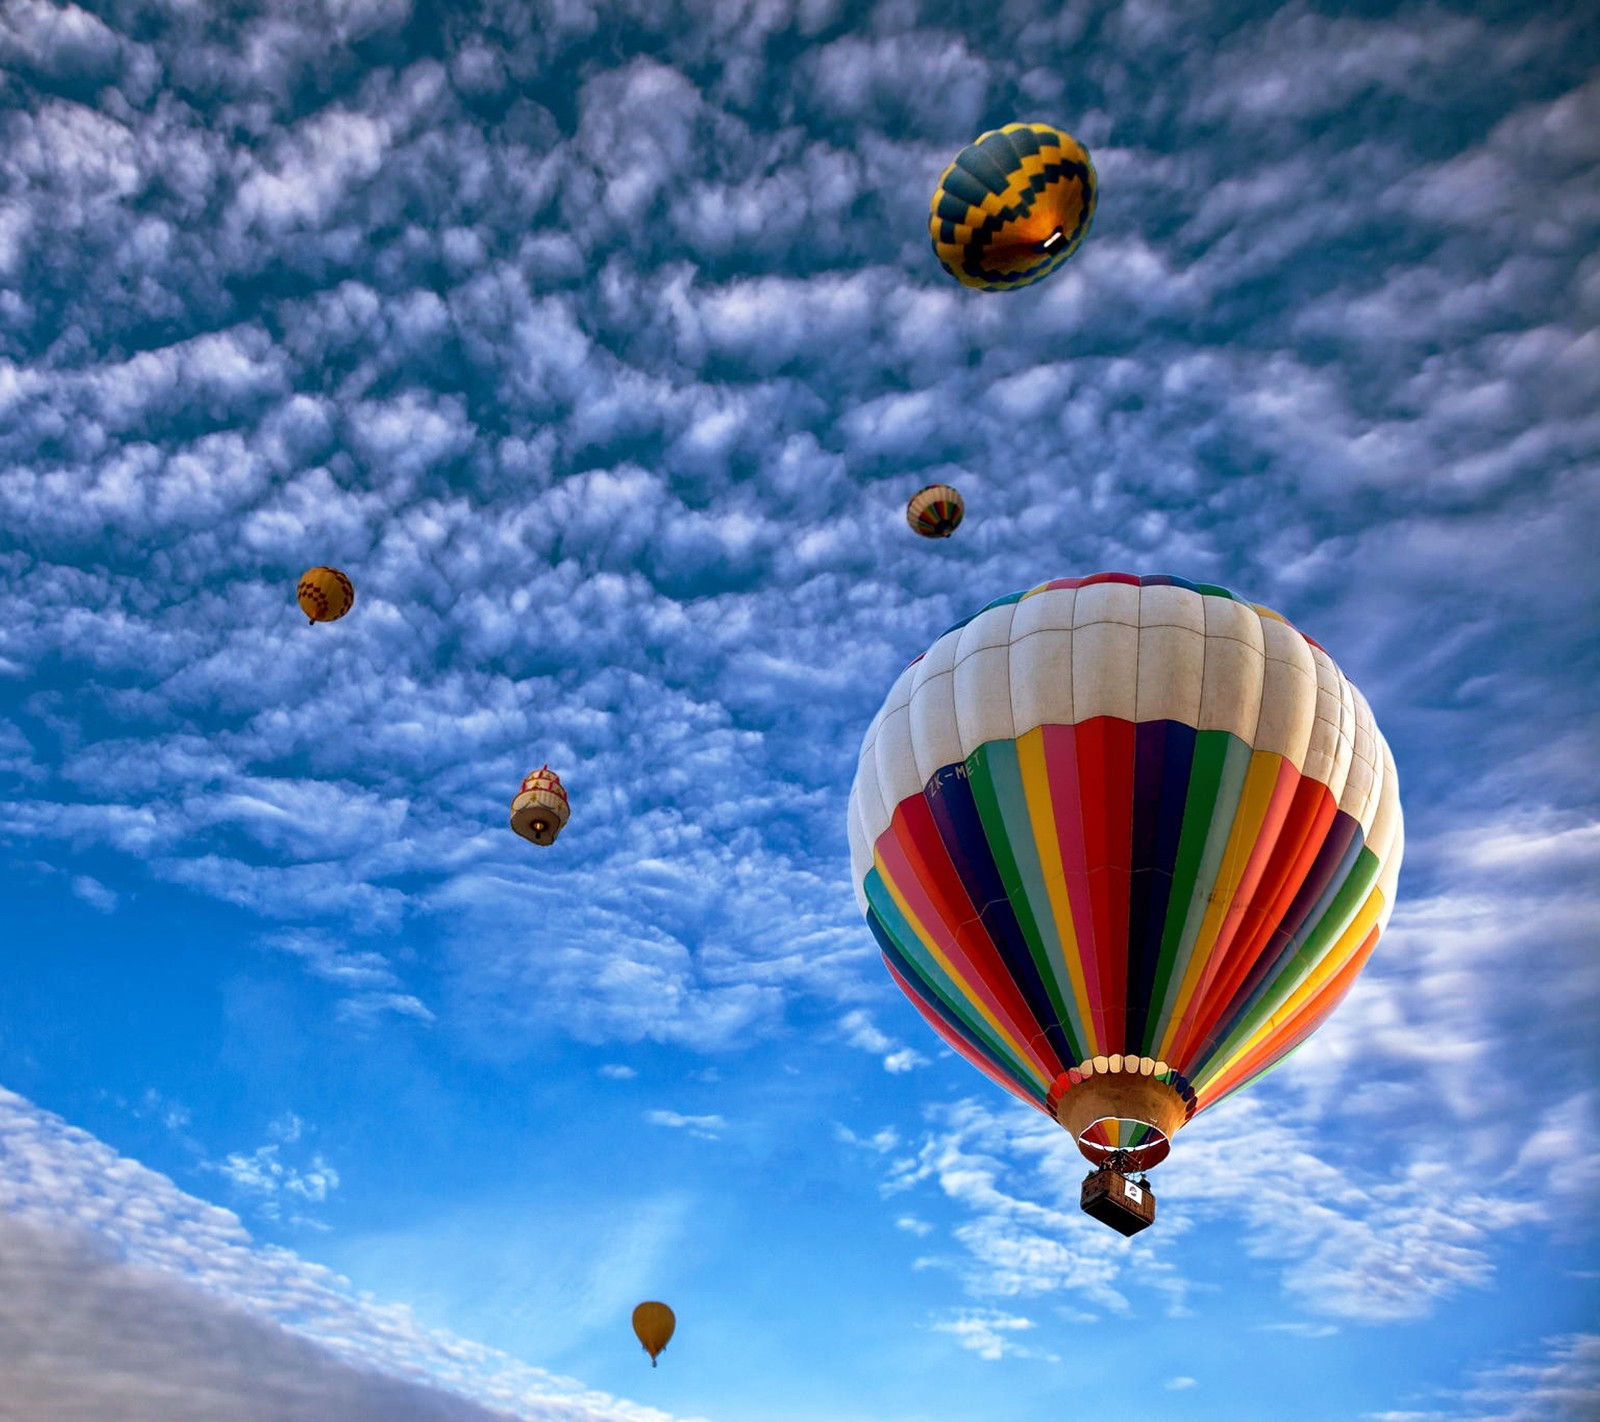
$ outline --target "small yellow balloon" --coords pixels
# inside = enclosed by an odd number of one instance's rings
[[[641,1344],[651,1357],[652,1367],[656,1367],[656,1359],[669,1342],[675,1330],[675,1316],[671,1308],[659,1301],[646,1301],[638,1305],[633,1311],[632,1320],[633,1329]]]
[[[349,578],[339,569],[319,565],[307,571],[298,582],[297,595],[299,606],[312,624],[337,620],[346,614],[352,606],[355,598],[353,586]]]

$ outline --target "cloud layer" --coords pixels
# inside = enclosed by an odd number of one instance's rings
[[[547,1422],[668,1422],[666,1414],[608,1397],[479,1345],[420,1325],[406,1309],[360,1297],[338,1276],[279,1247],[256,1245],[234,1214],[184,1193],[163,1177],[0,1088],[0,1252],[6,1260],[7,1285],[0,1303],[0,1374],[7,1378],[0,1416],[20,1422],[70,1422],[114,1413],[133,1422],[225,1416],[276,1421],[331,1415],[441,1422],[489,1422],[492,1416]]]
[[[1421,8],[1377,21],[1332,21],[1297,6],[1219,37],[1175,11],[1072,10],[1055,20],[812,5],[691,6],[678,23],[625,3],[606,13],[634,39],[618,59],[589,11],[453,12],[427,33],[404,3],[117,20],[39,2],[9,9],[3,265],[13,291],[0,318],[1,593],[12,843],[57,857],[105,848],[283,926],[264,938],[346,993],[346,1013],[435,1014],[376,941],[404,927],[541,1032],[544,1011],[582,1038],[730,1042],[775,1024],[793,993],[854,1007],[876,972],[843,893],[838,806],[852,741],[893,670],[946,622],[1010,586],[1093,566],[1161,567],[1235,583],[1325,637],[1380,709],[1425,824],[1483,794],[1593,815],[1593,761],[1552,785],[1539,760],[1581,732],[1590,659],[1541,622],[1551,587],[1592,608],[1595,462],[1594,83],[1554,59],[1571,26],[1541,17],[1511,31]],[[920,233],[929,173],[986,117],[1045,104],[1081,115],[1108,192],[1091,244],[1054,282],[1019,300],[973,298],[932,268]],[[502,827],[518,774],[547,758],[567,777],[576,810],[559,858],[531,856]],[[959,478],[974,514],[957,545],[913,548],[896,513],[908,489],[931,476]],[[313,561],[350,568],[358,611],[339,627],[296,631],[286,588]],[[1097,38],[1069,85],[1026,57]],[[501,926],[533,914],[550,925],[547,962]],[[1424,749],[1446,724],[1461,754],[1447,762]],[[1539,83],[1509,84],[1536,51]],[[1341,111],[1356,143],[1321,131]]]

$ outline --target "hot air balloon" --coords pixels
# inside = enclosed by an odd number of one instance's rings
[[[675,1315],[670,1307],[658,1301],[646,1301],[637,1305],[632,1314],[632,1327],[641,1344],[650,1356],[653,1368],[659,1355],[667,1345],[675,1332]]]
[[[570,814],[568,797],[558,775],[545,764],[524,778],[511,806],[511,827],[521,836],[540,846],[551,846],[567,822]]]
[[[906,512],[907,521],[914,532],[925,538],[947,538],[961,525],[965,510],[964,501],[958,490],[948,484],[933,484],[920,489],[909,501]]]
[[[984,134],[958,154],[942,176],[931,200],[930,237],[943,269],[966,286],[991,292],[1024,286],[1050,274],[1076,250],[1089,230],[1097,195],[1095,172],[1087,151],[1069,135],[1046,125],[1015,123]]]
[[[300,607],[311,623],[334,621],[344,616],[353,606],[355,595],[351,580],[340,569],[317,565],[301,576],[297,589],[297,598]]]
[[[1182,1125],[1277,1063],[1328,1017],[1369,957],[1392,908],[1404,837],[1394,761],[1366,702],[1323,649],[1275,614],[1212,584],[1105,573],[1056,581],[998,600],[943,635],[901,675],[867,732],[848,807],[857,895],[892,977],[944,1042],[999,1084],[1064,1125],[1089,1161],[1124,1176],[1159,1163]]]

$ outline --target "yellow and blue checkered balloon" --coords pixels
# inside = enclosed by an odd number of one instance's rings
[[[984,290],[1005,290],[1030,284],[1053,272],[1078,248],[1088,230],[1097,199],[1095,172],[1087,151],[1067,134],[1046,125],[1017,123],[986,133],[960,152],[943,174],[931,200],[930,237],[943,268],[966,286]]]

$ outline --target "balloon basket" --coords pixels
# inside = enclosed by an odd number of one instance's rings
[[[1080,1200],[1082,1211],[1126,1236],[1131,1236],[1150,1226],[1155,1219],[1155,1199],[1143,1177],[1138,1182],[1108,1166],[1093,1172],[1086,1177],[1082,1186]]]

